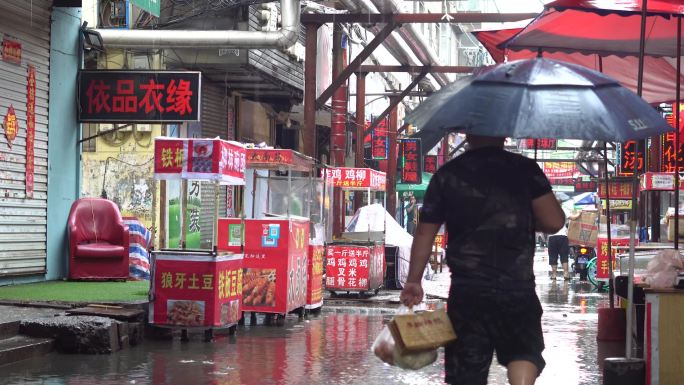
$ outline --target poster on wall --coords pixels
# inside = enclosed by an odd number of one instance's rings
[[[17,134],[19,128],[17,118],[13,107],[11,103],[3,119],[4,134],[7,140],[9,148],[11,149],[13,142],[16,138]]]
[[[33,198],[34,186],[34,152],[35,130],[35,104],[36,84],[35,67],[29,64],[28,69],[27,98],[26,125],[27,130],[26,137],[26,165],[25,182],[26,198]]]
[[[79,73],[78,118],[79,122],[118,122],[122,123],[155,122],[175,122],[196,121],[200,120],[201,80],[200,72],[160,71],[132,71],[88,70]]]
[[[2,59],[3,61],[17,65],[21,65],[22,57],[22,47],[21,43],[8,37],[4,37],[2,41]]]

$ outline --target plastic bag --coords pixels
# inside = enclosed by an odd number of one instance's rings
[[[658,289],[671,288],[674,286],[675,280],[679,270],[683,268],[681,257],[678,250],[668,249],[670,250],[662,250],[654,257],[649,262],[647,266],[647,276],[645,280],[648,285],[652,288]]]
[[[435,362],[438,354],[436,349],[422,352],[401,354],[396,347],[394,339],[388,327],[384,326],[381,332],[376,338],[371,347],[371,351],[384,362],[405,369],[416,370]],[[413,310],[401,304],[396,313],[397,315],[404,314],[412,314]]]

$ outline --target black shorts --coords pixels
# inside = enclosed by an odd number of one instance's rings
[[[558,265],[558,260],[560,256],[561,263],[568,263],[569,246],[568,236],[558,235],[555,236],[549,236],[548,246],[549,264],[552,265]]]
[[[536,365],[540,374],[545,366],[545,362],[542,356],[544,345],[541,323],[542,308],[534,289],[515,291],[452,286],[449,294],[448,313],[457,335],[457,340],[445,347],[445,381],[450,384],[467,385],[486,385],[494,350],[500,364],[506,366],[512,361],[522,360],[531,362]]]

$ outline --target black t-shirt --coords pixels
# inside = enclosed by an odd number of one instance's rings
[[[425,195],[420,217],[422,222],[435,223],[446,223],[448,234],[447,261],[454,285],[479,286],[507,289],[522,289],[534,287],[533,263],[535,246],[535,225],[531,201],[551,191],[550,183],[534,160],[494,147],[486,147],[467,151],[441,167],[432,177]]]

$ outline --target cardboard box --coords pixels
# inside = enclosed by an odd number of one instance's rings
[[[668,241],[674,241],[675,228],[675,223],[674,216],[667,216],[667,237]],[[678,230],[679,232],[679,240],[684,239],[684,217],[680,215],[679,220],[679,226]]]
[[[570,245],[579,245],[591,247],[596,247],[599,228],[597,223],[598,215],[598,211],[585,211],[580,211],[580,216],[575,219],[570,219],[568,227],[568,239]]]

